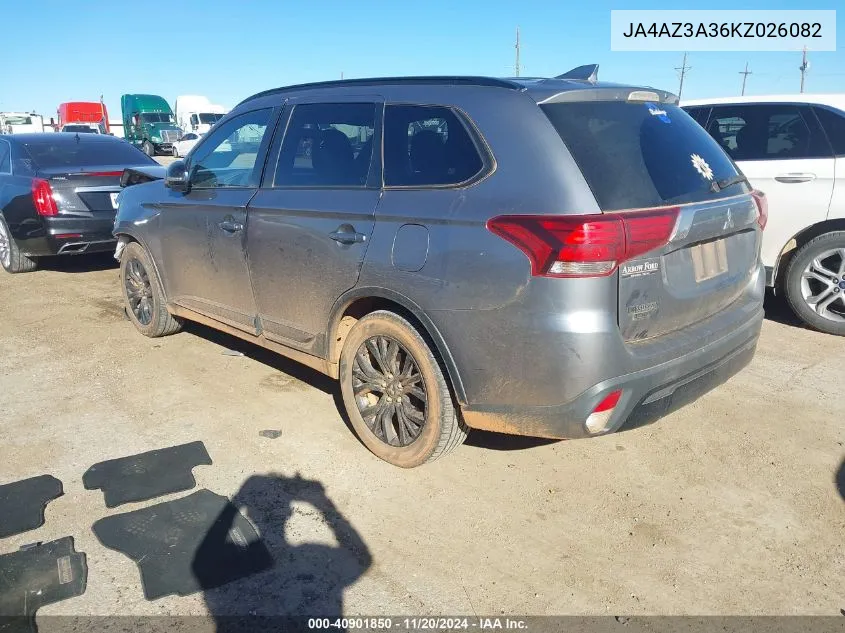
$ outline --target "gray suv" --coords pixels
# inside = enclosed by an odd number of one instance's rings
[[[266,347],[339,380],[346,413],[362,442],[379,457],[400,467],[415,467],[460,446],[470,428],[550,438],[583,438],[646,424],[691,401],[735,374],[752,359],[761,327],[764,278],[759,256],[766,198],[752,190],[721,147],[678,106],[676,96],[652,89],[596,82],[594,68],[583,67],[551,80],[440,77],[352,80],[295,86],[262,92],[240,103],[181,160],[159,175],[147,169],[125,171],[122,191],[115,228],[123,291],[130,320],[147,337],[174,333],[187,318]]]

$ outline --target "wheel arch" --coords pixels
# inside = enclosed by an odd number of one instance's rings
[[[772,285],[776,292],[783,292],[786,271],[792,258],[796,252],[806,244],[816,238],[827,233],[838,231],[845,231],[845,218],[834,218],[821,221],[803,229],[790,238],[781,250],[772,273]]]
[[[356,288],[342,295],[334,305],[327,332],[327,360],[337,365],[346,335],[357,320],[370,313],[379,310],[391,311],[405,318],[415,326],[442,363],[455,397],[461,405],[466,403],[466,393],[456,364],[443,337],[435,325],[420,306],[400,293],[384,288]]]
[[[166,304],[167,300],[167,291],[157,264],[148,245],[142,236],[129,228],[122,228],[114,232],[114,236],[119,239],[124,238],[129,242],[136,242],[146,251],[152,264],[153,271]]]

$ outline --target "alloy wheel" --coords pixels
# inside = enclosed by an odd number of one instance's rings
[[[132,258],[127,263],[124,279],[124,284],[130,309],[139,323],[145,326],[151,324],[153,313],[153,294],[149,276],[143,264],[137,259]]]
[[[0,261],[4,267],[9,267],[11,263],[11,238],[7,232],[5,225],[1,220],[0,223]]]
[[[367,426],[377,438],[388,445],[400,447],[408,446],[420,436],[426,420],[427,396],[424,383],[417,362],[404,346],[394,339],[386,336],[374,336],[364,341],[356,352],[352,372],[352,386],[358,410]]]
[[[822,317],[837,322],[845,322],[845,248],[837,248],[822,252],[810,262],[802,273],[801,282],[801,294],[808,307]]]

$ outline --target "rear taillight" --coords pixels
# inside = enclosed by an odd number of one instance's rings
[[[609,275],[623,262],[665,245],[671,237],[680,210],[678,206],[631,212],[599,214],[584,216],[558,216],[516,215],[500,216],[490,219],[487,224],[489,230],[515,245],[527,255],[531,263],[533,275],[551,277],[584,277]]]
[[[32,197],[34,206],[38,215],[45,216],[54,216],[58,214],[57,206],[54,198],[52,188],[47,180],[35,178],[32,182]]]
[[[768,204],[766,195],[763,191],[755,190],[751,192],[757,205],[757,221],[761,229],[765,229],[768,219]]]

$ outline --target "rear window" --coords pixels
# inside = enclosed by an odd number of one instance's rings
[[[686,113],[675,105],[651,103],[593,102],[541,104],[543,110],[569,149],[603,211],[652,207],[700,201],[730,196],[748,190],[745,184],[735,184],[716,193],[711,183],[736,176],[738,172],[731,160],[714,140]]]
[[[97,133],[96,129],[86,125],[67,125],[62,128],[63,132],[92,133]]]
[[[97,135],[95,142],[89,135],[79,136],[79,140],[71,139],[62,142],[38,141],[26,143],[25,146],[33,161],[40,168],[50,168],[70,166],[79,167],[106,165],[112,166],[121,165],[158,164],[154,160],[127,142],[118,140],[110,142]]]

